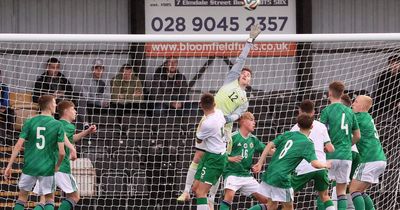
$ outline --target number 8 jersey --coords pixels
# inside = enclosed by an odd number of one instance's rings
[[[19,137],[25,140],[24,145],[24,165],[22,171],[24,174],[32,176],[53,176],[56,162],[57,158],[58,142],[64,142],[64,130],[61,123],[57,120],[56,120],[51,116],[42,115],[38,115],[25,121],[21,132]]]
[[[302,133],[298,131],[292,132],[286,132],[273,140],[276,150],[268,166],[267,170],[262,176],[262,181],[272,186],[286,189],[291,188],[291,175],[299,164],[304,159],[309,162],[317,159],[315,152],[314,145],[312,141],[308,137]]]

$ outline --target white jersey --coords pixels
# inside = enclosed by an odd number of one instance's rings
[[[223,114],[221,110],[215,108],[215,112],[209,115],[204,117],[200,122],[199,126],[196,133],[196,137],[200,140],[202,140],[204,145],[203,149],[208,152],[216,154],[222,154],[226,152],[226,141],[224,133],[224,127],[226,122]]]
[[[330,141],[329,135],[327,129],[325,125],[318,121],[314,120],[313,125],[313,127],[309,136],[309,138],[313,141],[315,149],[315,152],[318,160],[322,162],[326,162],[326,155],[324,149],[324,145]],[[308,173],[315,171],[321,170],[323,169],[317,169],[313,167],[312,166],[312,165],[305,160],[302,160],[300,164],[297,166],[296,171],[297,174],[300,175]],[[297,124],[290,130],[293,131],[299,131],[300,129],[298,125]]]

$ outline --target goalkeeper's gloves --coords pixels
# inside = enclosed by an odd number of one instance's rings
[[[252,25],[251,28],[249,36],[249,39],[247,41],[251,43],[253,43],[257,37],[261,32],[261,30],[258,24],[254,25]]]
[[[226,123],[228,123],[233,122],[233,118],[232,120],[231,116],[224,116]]]

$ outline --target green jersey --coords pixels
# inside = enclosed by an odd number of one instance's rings
[[[356,145],[360,155],[360,162],[363,163],[377,161],[385,161],[386,159],[382,146],[380,142],[378,133],[375,126],[374,121],[370,114],[366,112],[355,113],[360,129],[361,137],[359,141]]]
[[[300,163],[304,159],[309,162],[317,160],[316,156],[313,142],[305,135],[298,131],[292,132],[286,132],[273,140],[276,150],[272,157],[266,172],[262,175],[262,181],[263,181],[272,186],[283,188],[291,188],[291,175],[295,170],[295,169]]]
[[[355,115],[351,109],[341,103],[333,103],[325,108],[321,113],[320,122],[326,125],[331,141],[335,148],[335,152],[326,154],[327,159],[351,160],[352,158],[351,148],[352,144],[352,131],[359,129],[359,126]]]
[[[25,121],[21,132],[19,137],[25,140],[24,147],[24,164],[22,172],[27,175],[34,176],[50,176],[54,175],[55,164],[56,164],[55,152],[58,151],[58,142],[64,142],[64,130],[62,124],[51,116],[39,115]]]
[[[260,153],[264,150],[265,146],[257,137],[251,134],[245,139],[238,130],[232,134],[232,150],[228,156],[231,157],[238,156],[242,156],[242,160],[239,162],[229,162],[225,168],[224,173],[224,177],[227,177],[231,175],[235,176],[244,177],[248,177],[252,176],[250,172],[253,156],[256,151]]]
[[[70,157],[70,150],[65,145],[65,156],[60,166],[60,167],[59,171],[64,173],[71,174]],[[72,144],[74,143],[73,138],[74,133],[75,135],[75,131],[76,127],[71,123],[65,120],[60,120],[60,121],[62,124],[66,135],[68,139],[71,143]]]

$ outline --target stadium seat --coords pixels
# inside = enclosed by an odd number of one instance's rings
[[[113,115],[95,115],[93,116],[92,117],[92,121],[91,123],[95,124],[99,129],[100,131],[102,128],[113,129],[121,129],[121,118]]]
[[[141,115],[132,115],[130,116],[123,116],[121,122],[123,131],[126,131],[130,129],[140,129],[138,128],[146,129],[146,128],[150,129],[151,128],[150,124],[152,123],[148,120],[147,116]]]
[[[283,105],[276,105],[274,110],[273,117],[276,123],[281,126],[292,125],[294,125],[296,121],[296,118],[298,114],[298,107],[295,105],[287,105],[281,104]]]

